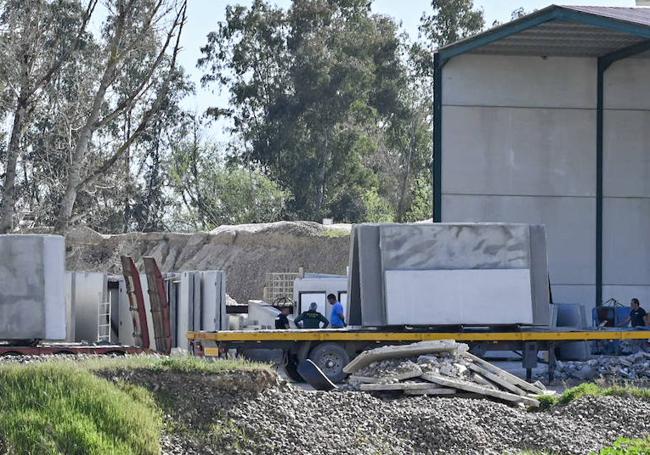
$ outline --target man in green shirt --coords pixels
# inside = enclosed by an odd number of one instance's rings
[[[308,311],[303,312],[299,316],[294,319],[296,326],[303,329],[316,329],[321,328],[319,324],[323,323],[323,328],[328,327],[329,321],[321,313],[317,311],[317,304],[314,302],[312,302]]]

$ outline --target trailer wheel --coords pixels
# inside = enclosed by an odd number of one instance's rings
[[[347,375],[343,372],[343,368],[349,363],[350,359],[348,354],[342,346],[336,343],[323,343],[318,345],[310,352],[309,357],[323,372],[332,382],[337,383],[342,382]]]

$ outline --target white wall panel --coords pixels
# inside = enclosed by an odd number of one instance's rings
[[[586,108],[595,109],[596,101],[596,60],[591,58],[533,57],[522,57],[466,54],[452,59],[445,65],[443,73],[443,103],[454,105],[473,105]]]
[[[650,74],[650,59],[640,59],[630,58],[615,63],[607,70],[604,81],[605,87],[605,108],[641,109],[650,109],[650,90],[648,89]]]
[[[473,196],[443,195],[442,206],[443,222],[470,222],[474,221],[497,222],[519,222],[546,225],[546,230],[550,277],[552,283],[565,284],[593,284],[595,279],[595,198],[527,197],[495,196]]]
[[[628,285],[643,285],[650,284],[650,199],[639,199],[605,198],[603,204],[604,221],[603,244],[604,265],[603,274],[603,284]]]
[[[604,111],[604,196],[639,196],[650,197],[650,111]],[[650,84],[650,71],[647,76]],[[650,87],[643,92],[650,92]]]
[[[563,195],[578,196],[596,196],[596,173],[595,156],[596,140],[594,131],[595,110],[525,109],[474,107],[448,107],[443,107],[443,127],[442,136],[444,155],[442,159],[443,192],[467,194]]]
[[[500,324],[533,323],[530,273],[528,269],[460,269],[456,270],[387,270],[385,274],[387,321],[389,325],[412,324]]]

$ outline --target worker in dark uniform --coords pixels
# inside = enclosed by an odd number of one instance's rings
[[[275,328],[277,329],[286,330],[290,328],[290,322],[288,316],[291,311],[291,307],[287,306],[282,306],[279,313],[275,320]]]
[[[316,329],[321,328],[319,324],[323,323],[322,329],[328,327],[329,322],[321,313],[317,311],[317,304],[314,302],[312,302],[308,311],[303,312],[299,316],[295,318],[294,322],[297,327],[305,329]]]
[[[631,308],[629,317],[621,325],[625,326],[630,322],[632,327],[642,327],[646,326],[647,313],[644,309],[640,307],[640,301],[636,298],[631,299]]]

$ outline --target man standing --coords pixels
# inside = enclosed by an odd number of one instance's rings
[[[331,306],[332,304],[332,310],[330,319],[332,328],[342,328],[346,327],[344,311],[343,305],[339,302],[334,294],[330,294],[326,297]]]
[[[631,322],[631,327],[641,327],[646,326],[646,321],[647,313],[644,309],[640,307],[640,301],[636,298],[632,298],[631,303],[631,309],[629,317],[626,319],[622,325],[624,326]]]
[[[297,327],[305,329],[316,329],[321,328],[320,325],[321,321],[323,324],[323,328],[328,328],[329,322],[321,313],[317,311],[317,304],[314,302],[312,302],[308,311],[303,312],[299,316],[294,319],[294,323],[295,323]]]
[[[288,319],[288,315],[289,315],[291,311],[291,307],[287,306],[282,306],[279,313],[275,320],[275,328],[278,329],[286,330],[290,328],[290,323]]]

